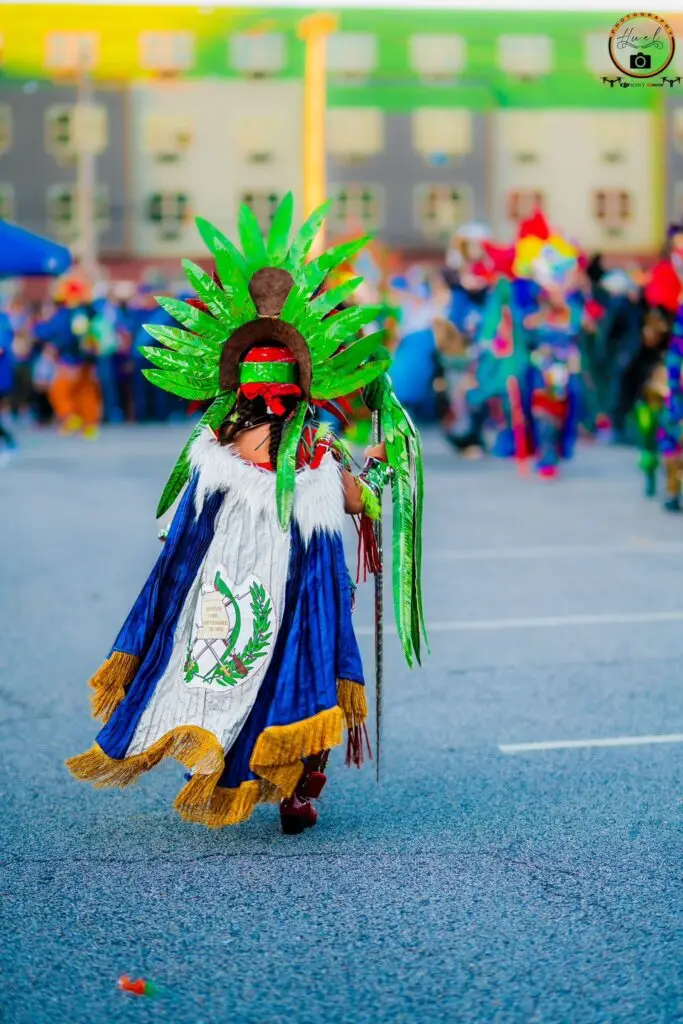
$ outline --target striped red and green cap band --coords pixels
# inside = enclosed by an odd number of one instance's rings
[[[288,349],[274,346],[261,346],[251,350],[241,363],[239,375],[240,384],[296,384],[298,380],[298,365],[294,356]]]
[[[296,384],[298,380],[298,369],[296,364],[278,363],[250,363],[241,365],[239,379],[241,384],[262,383],[271,383]]]

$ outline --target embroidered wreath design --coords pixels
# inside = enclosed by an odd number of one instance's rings
[[[231,603],[235,616],[235,624],[227,641],[225,650],[216,664],[203,678],[205,683],[223,686],[235,686],[245,678],[256,664],[267,654],[272,638],[272,603],[262,584],[255,582],[249,588],[253,626],[252,634],[242,649],[237,654],[234,649],[239,639],[242,625],[242,619],[239,603],[221,576],[217,571],[214,583],[215,588]],[[184,673],[184,682],[189,683],[200,675],[198,663],[192,658],[193,638],[189,638]]]

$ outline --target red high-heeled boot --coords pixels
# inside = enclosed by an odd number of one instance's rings
[[[321,771],[316,770],[307,773],[301,783],[298,790],[300,797],[306,800],[310,800],[319,798],[327,781],[327,776]]]
[[[313,827],[317,823],[318,815],[312,804],[306,799],[302,799],[296,791],[291,798],[283,799],[280,804],[280,815],[283,834],[290,835],[301,834],[305,829]]]

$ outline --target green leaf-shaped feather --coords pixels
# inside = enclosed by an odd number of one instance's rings
[[[301,283],[305,290],[312,295],[323,282],[330,272],[354,256],[370,241],[372,236],[368,235],[346,242],[342,243],[327,250],[316,259],[304,265],[301,271]]]
[[[196,381],[203,381],[208,385],[218,382],[218,365],[202,364],[184,355],[156,346],[142,346],[139,350],[146,359],[154,365],[160,368],[175,371],[187,378],[191,378]]]
[[[412,611],[414,576],[413,546],[414,542],[414,512],[409,455],[397,432],[389,410],[383,407],[381,416],[388,459],[392,469],[393,541],[393,581],[394,603],[397,630],[406,661],[411,668],[413,663],[414,637],[412,626]],[[419,662],[419,649],[414,653]]]
[[[308,338],[313,362],[324,361],[334,354],[341,345],[349,342],[360,330],[378,319],[384,308],[380,305],[375,306],[357,307],[345,309],[318,324],[316,331]]]
[[[160,342],[168,348],[187,355],[195,361],[197,366],[202,365],[213,360],[219,360],[223,343],[201,337],[183,329],[161,325],[149,324],[143,326],[145,331],[154,339]]]
[[[294,197],[290,191],[283,199],[273,216],[267,244],[267,249],[269,265],[279,266],[285,261],[289,248],[289,243],[292,226],[294,205]]]
[[[189,260],[185,259],[182,264],[189,282],[196,291],[199,298],[206,303],[214,317],[224,324],[228,333],[232,333],[236,328],[258,316],[256,308],[246,285],[241,278],[222,288],[200,267]]]
[[[236,393],[229,393],[216,399],[205,413],[191,434],[178,459],[163,491],[157,510],[157,518],[163,516],[173,505],[189,478],[190,472],[190,451],[194,443],[207,426],[214,430],[218,428],[234,406],[236,399]]]
[[[203,241],[215,259],[217,271],[222,283],[226,285],[234,280],[236,275],[241,275],[245,282],[248,280],[249,274],[247,264],[243,255],[232,242],[213,225],[202,218],[196,218],[196,224]]]
[[[288,270],[297,278],[318,233],[331,206],[331,201],[327,201],[315,210],[302,226],[292,242],[285,265]]]
[[[318,374],[313,377],[311,392],[314,398],[325,399],[329,400],[335,398],[350,395],[356,391],[367,386],[372,381],[386,372],[390,365],[390,360],[377,360],[368,363],[355,372],[342,377],[331,375],[326,376]]]
[[[252,209],[247,204],[242,204],[239,209],[238,220],[238,229],[241,243],[250,275],[268,265],[268,254],[258,221]]]
[[[390,353],[382,344],[386,332],[379,331],[350,343],[346,348],[337,355],[325,362],[321,368],[321,372],[324,377],[328,375],[347,375],[356,370],[367,360],[371,358],[390,361],[391,357]]]
[[[155,301],[178,322],[192,331],[204,337],[219,341],[225,341],[228,333],[224,325],[213,317],[181,300],[163,296],[158,296]]]
[[[309,306],[311,314],[321,319],[350,297],[364,280],[361,276],[344,282],[337,286],[324,292],[324,293],[312,301]]]
[[[283,531],[288,529],[290,524],[294,500],[294,491],[296,479],[297,458],[301,436],[307,412],[307,406],[305,402],[301,402],[293,416],[289,419],[284,429],[277,459],[276,484],[276,498],[279,523]]]
[[[189,377],[181,373],[155,369],[146,369],[141,372],[150,382],[171,393],[191,401],[203,401],[216,398],[219,392],[218,371],[212,382],[198,378]]]

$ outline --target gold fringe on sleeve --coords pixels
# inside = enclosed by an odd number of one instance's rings
[[[126,688],[133,680],[139,668],[140,660],[137,656],[121,652],[114,651],[89,681],[89,686],[95,691],[91,698],[92,715],[104,723],[107,723],[125,696]]]
[[[166,757],[174,758],[193,774],[176,798],[174,806],[183,819],[213,828],[239,823],[249,819],[257,803],[274,802],[293,794],[304,770],[303,759],[341,744],[345,725],[350,728],[363,722],[368,711],[364,685],[341,679],[338,684],[338,705],[302,721],[266,729],[257,739],[250,761],[250,769],[260,779],[246,781],[236,788],[223,788],[218,785],[225,768],[224,752],[217,738],[208,730],[193,726],[177,727],[142,753],[118,760],[111,758],[96,743],[90,750],[67,761],[67,768],[77,779],[90,782],[98,788],[128,786]]]

